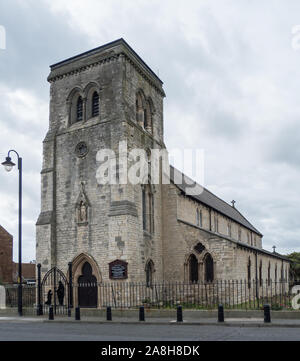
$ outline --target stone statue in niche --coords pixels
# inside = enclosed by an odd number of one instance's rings
[[[84,185],[85,187],[85,182],[81,182],[80,187],[80,191],[76,204],[76,219],[78,224],[85,224],[88,222],[89,214],[89,210],[90,204],[85,192]]]
[[[83,223],[83,222],[87,222],[87,205],[82,201],[81,201],[78,208],[78,222]]]

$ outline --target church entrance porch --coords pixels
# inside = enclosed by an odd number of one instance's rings
[[[82,253],[73,259],[72,264],[72,270],[74,305],[76,307],[78,306],[82,308],[97,308],[101,305],[100,289],[99,285],[101,284],[102,279],[100,271],[98,265],[93,257],[85,253]]]

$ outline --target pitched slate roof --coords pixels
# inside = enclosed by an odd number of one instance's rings
[[[170,178],[171,182],[177,186],[186,196],[190,197],[199,202],[209,207],[240,224],[259,235],[262,236],[262,234],[241,214],[238,210],[221,199],[215,195],[205,188],[198,184],[190,178],[172,166],[170,166]],[[183,180],[178,183],[178,179]],[[192,188],[194,184],[194,192]]]

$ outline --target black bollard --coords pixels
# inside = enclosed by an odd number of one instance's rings
[[[223,305],[219,305],[218,308],[218,322],[224,322],[224,309]]]
[[[80,320],[80,307],[76,307],[75,312],[75,320]]]
[[[144,306],[141,306],[139,310],[139,321],[145,321],[145,317]]]
[[[71,310],[72,309],[68,308],[68,317],[71,317]]]
[[[38,306],[37,304],[37,316],[39,316],[43,315],[43,307],[40,303]]]
[[[112,321],[112,313],[110,305],[109,308],[108,306],[106,312],[107,320],[108,321]]]
[[[177,322],[183,322],[183,317],[182,306],[178,306],[177,309]]]
[[[270,323],[271,321],[270,306],[271,305],[264,305],[264,322],[266,323]]]
[[[54,317],[53,306],[50,306],[49,309],[49,320],[54,320]]]

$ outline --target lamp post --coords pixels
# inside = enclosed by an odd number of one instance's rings
[[[13,152],[17,155],[18,159],[19,181],[19,233],[18,262],[18,310],[19,316],[22,316],[22,159],[19,155],[15,150],[9,150],[7,158],[6,156],[6,161],[2,163],[2,164],[7,172],[10,172],[12,169],[16,164],[12,162],[10,155],[11,152]]]

